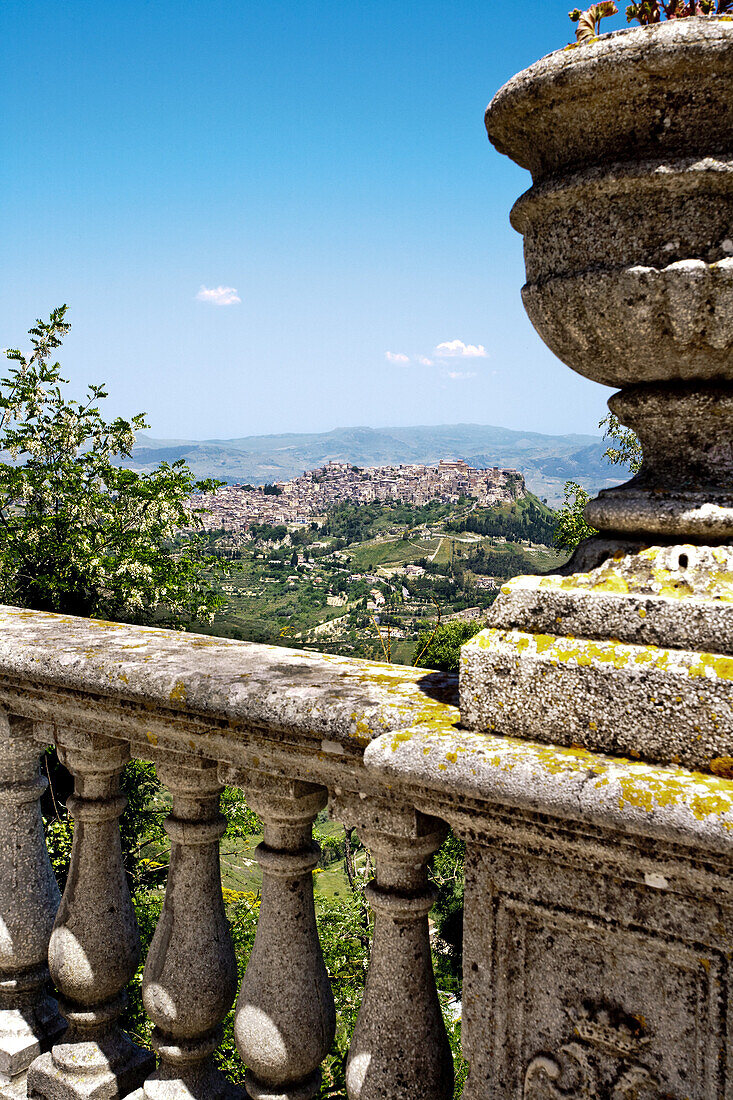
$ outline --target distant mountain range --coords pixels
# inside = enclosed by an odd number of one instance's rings
[[[229,483],[247,482],[257,484],[288,479],[331,460],[347,461],[360,466],[414,463],[435,464],[442,458],[460,458],[476,467],[500,466],[520,469],[532,491],[554,505],[561,500],[564,481],[575,479],[591,492],[624,480],[624,472],[611,466],[603,456],[607,444],[599,437],[586,435],[553,436],[486,425],[460,424],[452,425],[374,429],[366,427],[339,428],[324,433],[253,436],[223,440],[163,440],[140,433],[129,465],[136,469],[150,469],[162,461],[184,459],[197,477],[214,477]]]

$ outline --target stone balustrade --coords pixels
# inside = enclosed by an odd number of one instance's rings
[[[724,777],[463,728],[456,705],[457,679],[443,674],[273,647],[0,607],[0,1098],[164,1100],[245,1096],[214,1065],[221,1023],[237,997],[235,1032],[251,1100],[313,1100],[335,1030],[334,1004],[318,941],[310,875],[318,857],[311,826],[321,807],[362,835],[377,868],[367,896],[375,919],[371,964],[346,1071],[349,1100],[450,1100],[454,1072],[430,964],[428,863],[449,825],[466,841],[463,1043],[471,1069],[464,1095],[471,1100],[544,1100],[561,1096],[705,1100],[732,1095],[727,976],[733,945],[733,782]],[[125,985],[139,962],[139,940],[121,863],[119,775],[129,756],[153,761],[171,796],[171,855],[165,901],[144,969],[143,1003],[154,1024],[154,1053],[139,1049],[118,1026]],[[223,906],[219,873],[220,793],[223,784],[241,787],[264,823],[262,900],[255,943],[241,989]],[[54,741],[76,784],[68,806],[76,824],[68,885],[60,904],[43,840],[39,756]]]
[[[451,1100],[453,1070],[430,961],[428,865],[448,826],[466,841],[462,1044],[470,1068],[463,1100],[733,1100],[733,462],[733,22],[724,14],[634,28],[555,52],[508,82],[488,107],[487,126],[494,145],[533,172],[533,188],[515,205],[514,224],[525,236],[527,312],[547,343],[577,372],[621,387],[610,408],[639,433],[645,455],[638,476],[589,503],[585,516],[600,532],[580,545],[562,576],[516,579],[501,590],[486,629],[462,649],[460,682],[441,674],[282,648],[0,608],[0,1100],[230,1100],[314,1100],[335,1027],[334,1003],[319,944],[311,877],[317,858],[311,827],[321,807],[359,834],[374,856],[375,876],[366,893],[375,917],[370,967],[346,1068],[347,1100]],[[164,904],[143,972],[143,1003],[154,1025],[152,1051],[141,1050],[119,1026],[127,983],[139,964],[140,945],[121,860],[119,775],[130,756],[152,761],[171,796],[171,855]],[[218,842],[224,827],[218,800],[224,784],[239,786],[263,820],[261,908],[255,942],[241,988],[222,899]],[[59,899],[43,838],[39,756],[52,741],[73,776],[74,841],[66,891]],[[230,1084],[214,1063],[221,1025],[236,997],[235,1037],[246,1070],[244,1089]]]

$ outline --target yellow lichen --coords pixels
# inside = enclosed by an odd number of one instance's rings
[[[610,592],[620,594],[628,594],[629,590],[629,584],[625,578],[617,574],[610,574],[604,579],[592,585],[592,590],[599,591]]]
[[[693,677],[702,677],[715,676],[721,679],[733,680],[733,658],[709,653],[696,654],[696,661],[688,668],[688,676]]]
[[[733,757],[729,756],[720,756],[712,759],[710,763],[710,771],[715,775],[728,779],[733,779]]]
[[[187,691],[185,683],[181,680],[178,680],[169,694],[169,700],[171,703],[181,705],[185,703],[187,695]]]
[[[465,645],[500,651],[506,645],[520,654],[530,651],[547,658],[551,663],[570,664],[585,667],[595,664],[609,664],[618,669],[648,665],[657,669],[674,671],[693,677],[715,677],[725,680],[733,680],[733,657],[711,653],[701,653],[672,650],[653,645],[640,645],[612,639],[601,641],[541,633],[533,634],[520,631],[490,628],[481,632]]]

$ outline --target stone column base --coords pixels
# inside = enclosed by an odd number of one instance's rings
[[[27,1097],[31,1100],[121,1100],[155,1069],[155,1058],[152,1052],[135,1046],[130,1042],[127,1058],[121,1059],[117,1048],[111,1056],[115,1064],[114,1071],[99,1064],[88,1064],[84,1056],[84,1048],[88,1044],[80,1043],[55,1049],[57,1059],[61,1050],[65,1056],[63,1066],[59,1065],[52,1052],[42,1055],[33,1062],[28,1072]],[[72,1077],[70,1073],[70,1064],[73,1060],[78,1066],[78,1072]]]
[[[34,1059],[61,1037],[66,1028],[66,1023],[58,1012],[56,1001],[49,997],[40,1004],[27,1009],[3,1010],[0,1014],[0,1100],[7,1100],[18,1096],[26,1097],[26,1079],[27,1069]]]

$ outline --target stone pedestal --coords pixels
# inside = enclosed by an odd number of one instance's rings
[[[620,389],[608,405],[638,436],[644,453],[641,469],[627,484],[604,491],[586,507],[586,518],[600,533],[580,547],[562,577],[520,578],[502,589],[485,632],[463,650],[461,714],[468,727],[615,752],[733,775],[733,220],[733,24],[729,18],[693,17],[617,32],[550,55],[516,76],[495,95],[485,116],[493,145],[532,172],[533,186],[514,205],[511,223],[523,234],[527,280],[522,294],[530,319],[550,348],[575,372]],[[603,124],[588,129],[587,111],[596,98],[604,104]]]
[[[733,761],[733,237],[733,23],[728,19],[693,17],[606,35],[545,57],[499,90],[486,113],[493,145],[532,172],[533,186],[514,206],[511,223],[524,235],[527,313],[545,342],[572,370],[620,390],[608,404],[643,444],[643,467],[627,484],[602,492],[584,513],[599,534],[581,546],[562,575],[518,578],[502,588],[485,630],[462,649],[461,714],[468,741],[453,753],[455,787],[499,801],[493,821],[457,811],[452,821],[467,841],[464,1001],[464,1037],[471,1068],[465,1100],[667,1100],[721,1100],[733,1091],[728,973],[731,956]]]

